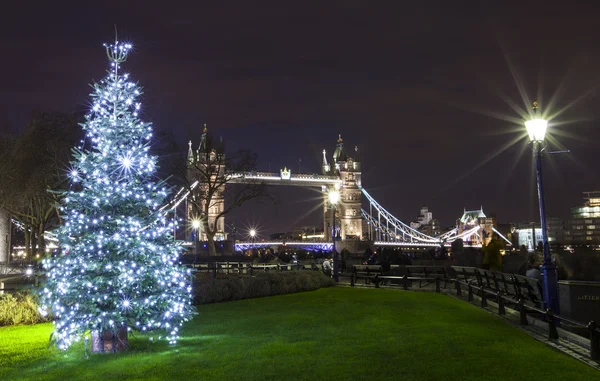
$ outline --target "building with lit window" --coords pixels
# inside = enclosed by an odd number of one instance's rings
[[[565,223],[564,230],[564,243],[569,244],[600,244],[600,191],[595,191],[591,192],[584,192],[584,205],[582,206],[571,208],[571,219]]]

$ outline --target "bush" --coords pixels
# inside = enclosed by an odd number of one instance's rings
[[[36,296],[26,293],[19,293],[15,294],[6,294],[0,295],[0,326],[16,325],[23,324],[36,324],[47,320],[46,318],[42,317],[38,311],[38,304]]]
[[[314,290],[335,285],[334,281],[319,271],[288,271],[286,272],[272,272],[258,273],[254,276],[244,276],[230,275],[226,278],[211,279],[201,278],[197,278],[193,285],[194,300],[194,304],[205,304],[261,297]]]

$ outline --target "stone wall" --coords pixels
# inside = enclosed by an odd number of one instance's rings
[[[600,322],[600,282],[572,281],[559,281],[560,313],[569,318],[585,323],[592,321]]]

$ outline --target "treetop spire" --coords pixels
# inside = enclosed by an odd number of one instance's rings
[[[132,47],[132,45],[128,43],[123,43],[116,40],[114,44],[104,44],[107,54],[109,61],[113,64],[119,64],[126,61],[129,51]]]

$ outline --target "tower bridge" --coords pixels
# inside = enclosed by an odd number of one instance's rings
[[[198,165],[212,166],[216,168],[214,175],[223,177],[222,185],[215,194],[207,216],[202,216],[211,227],[217,226],[216,240],[226,240],[228,234],[225,230],[225,216],[217,217],[225,208],[224,190],[227,184],[246,183],[295,186],[320,188],[322,195],[324,240],[315,242],[236,242],[236,249],[246,249],[251,247],[284,245],[303,247],[309,246],[324,249],[331,249],[332,243],[325,237],[335,234],[336,239],[343,242],[358,241],[369,241],[378,246],[413,247],[436,247],[440,245],[449,245],[456,239],[462,239],[466,245],[480,247],[487,236],[491,236],[491,228],[487,226],[483,212],[467,215],[467,210],[453,230],[437,236],[430,236],[409,226],[389,212],[372,197],[362,185],[361,162],[357,146],[351,156],[345,149],[343,140],[340,134],[333,155],[329,159],[326,150],[323,150],[321,173],[294,173],[286,167],[277,172],[238,172],[226,171],[223,164],[215,162],[210,158],[224,157],[224,152],[218,157],[220,147],[210,147],[206,126],[198,149],[194,151],[190,141],[188,153],[188,181],[190,186],[179,191],[171,202],[162,208],[166,210],[174,210],[194,192],[204,192],[202,175],[197,172]],[[330,205],[328,195],[331,190],[339,191],[340,200],[334,209]],[[191,226],[192,211],[189,205],[186,209],[187,226]],[[335,226],[331,226],[332,215],[335,211]]]

